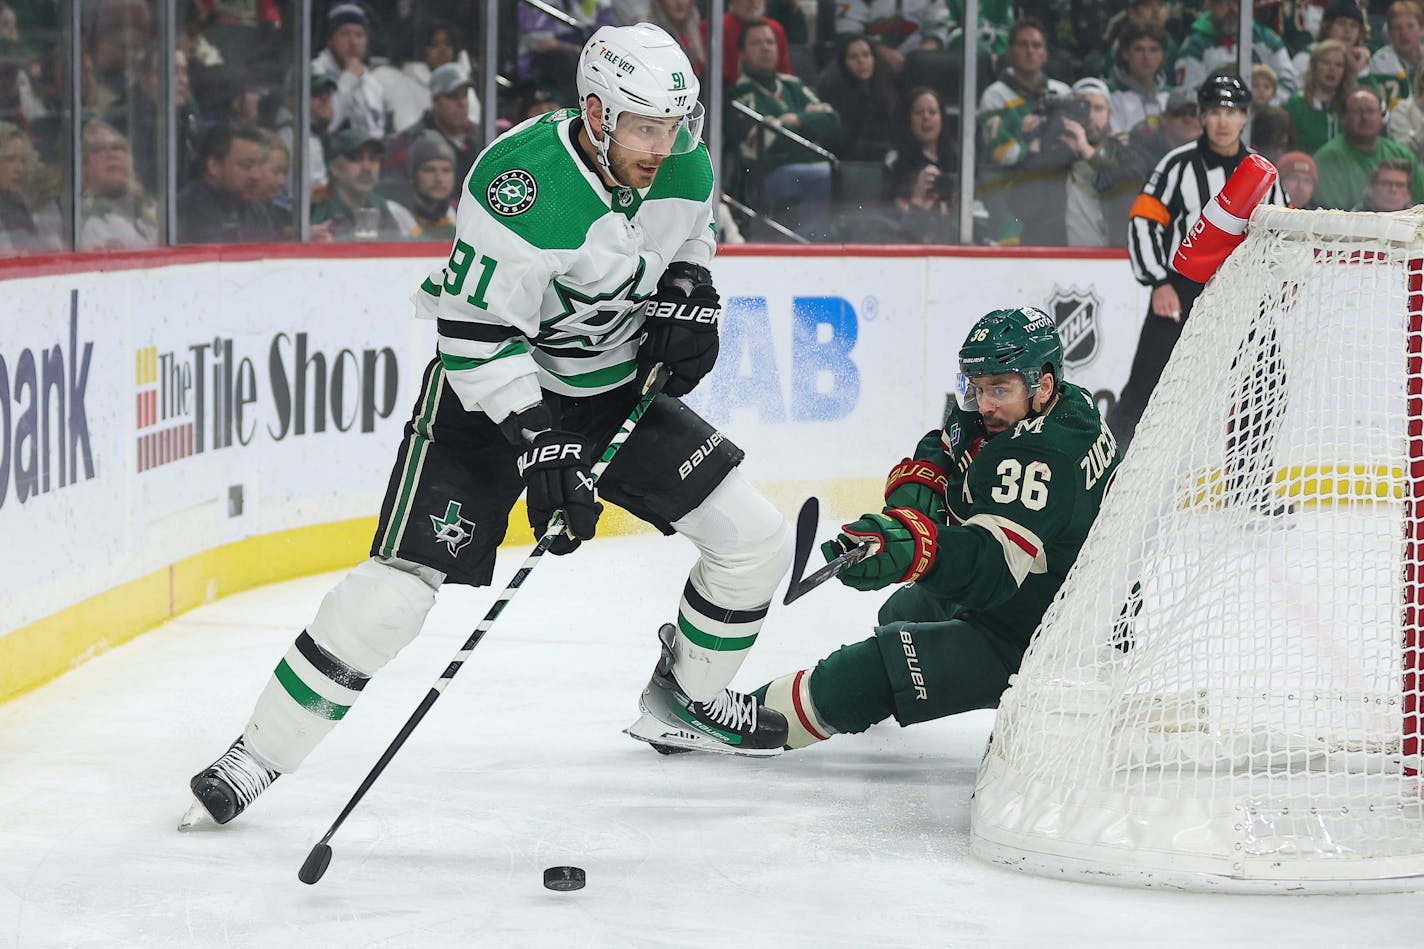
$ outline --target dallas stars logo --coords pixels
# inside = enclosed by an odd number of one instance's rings
[[[451,555],[456,556],[472,539],[472,531],[476,526],[475,522],[461,517],[461,503],[451,500],[448,504],[445,515],[441,518],[430,515],[437,542],[446,544]]]
[[[515,169],[502,173],[493,179],[486,190],[486,199],[491,210],[502,216],[513,216],[528,210],[535,202],[537,195],[537,186],[535,180],[531,174],[521,169]]]

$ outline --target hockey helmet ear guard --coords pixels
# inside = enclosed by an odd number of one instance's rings
[[[1052,373],[1057,388],[1062,382],[1063,348],[1054,319],[1040,308],[1028,306],[991,311],[973,325],[959,353],[959,372],[956,388],[956,398],[961,408],[967,411],[978,411],[978,390],[970,380],[981,377],[1012,373],[1020,375],[1031,393],[1038,384],[1046,370]]]

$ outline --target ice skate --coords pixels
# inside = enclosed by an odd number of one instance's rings
[[[631,737],[649,743],[663,755],[695,750],[749,756],[774,756],[782,751],[787,738],[787,722],[781,713],[763,706],[752,696],[725,689],[708,703],[693,702],[682,690],[671,671],[674,627],[666,623],[658,632],[664,650],[652,677],[640,699],[641,717],[624,731]]]
[[[189,830],[209,826],[226,824],[244,811],[280,774],[265,767],[246,750],[243,738],[239,737],[222,757],[189,780],[194,801],[179,823],[179,830]]]

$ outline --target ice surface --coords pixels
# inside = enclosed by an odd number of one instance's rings
[[[423,635],[368,685],[361,701],[296,775],[285,776],[240,820],[213,833],[179,834],[174,826],[188,803],[187,778],[222,752],[239,732],[267,675],[339,575],[308,578],[236,596],[196,610],[0,708],[0,947],[102,947],[771,946],[1417,946],[1417,897],[1240,897],[1129,890],[1034,878],[981,863],[968,854],[968,798],[992,717],[987,711],[903,730],[892,723],[771,760],[658,755],[622,734],[657,655],[655,628],[671,617],[694,551],[683,540],[645,537],[597,540],[570,557],[545,559],[388,770],[335,836],[332,866],[314,888],[297,882],[298,867],[491,602],[494,590],[445,589]],[[858,594],[832,583],[773,613],[736,684],[747,689],[868,635],[881,594]],[[544,890],[541,871],[559,863],[585,867],[589,886],[571,894]],[[495,582],[505,583],[523,552],[505,551]]]

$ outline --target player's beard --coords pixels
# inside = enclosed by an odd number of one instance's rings
[[[661,164],[667,157],[625,148],[614,143],[610,145],[609,164],[612,175],[617,181],[626,186],[637,189],[643,189],[651,186]]]

